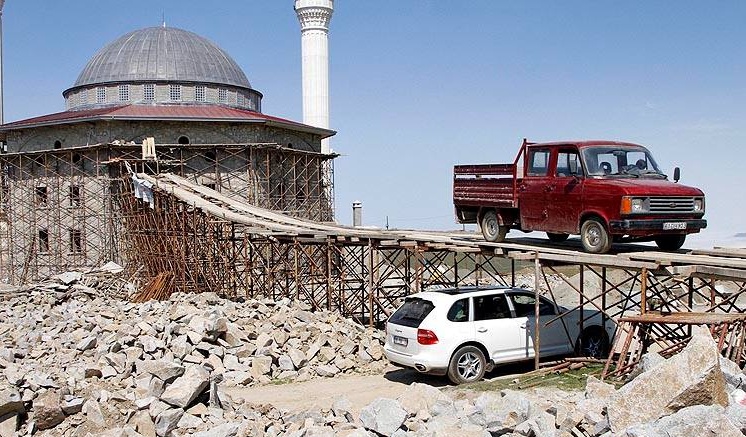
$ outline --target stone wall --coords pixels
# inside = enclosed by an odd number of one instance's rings
[[[178,144],[181,137],[187,137],[190,144],[273,143],[289,148],[306,151],[320,151],[321,138],[317,135],[268,126],[245,123],[213,122],[123,121],[97,121],[91,122],[12,131],[8,133],[8,152],[27,152],[54,149],[57,141],[61,148],[87,145],[111,143],[116,141],[141,143],[146,137],[154,137],[157,144]]]

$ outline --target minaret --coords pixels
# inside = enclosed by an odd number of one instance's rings
[[[295,10],[301,26],[302,46],[302,79],[303,109],[303,123],[313,126],[324,128],[329,128],[329,60],[328,39],[329,25],[333,11],[333,0],[295,0]],[[330,153],[329,139],[323,139],[321,145],[321,153]]]

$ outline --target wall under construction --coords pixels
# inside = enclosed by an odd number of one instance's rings
[[[0,154],[1,181],[0,206],[7,235],[0,243],[0,254],[4,258],[0,268],[0,280],[15,283],[33,281],[65,270],[98,266],[107,261],[126,262],[121,240],[121,218],[113,203],[122,162],[130,162],[134,168],[149,174],[166,171],[181,175],[236,199],[295,216],[328,222],[333,217],[331,160],[334,156],[283,147],[276,144],[220,144],[198,145],[156,144],[156,159],[143,160],[141,145],[112,143],[41,151]]]

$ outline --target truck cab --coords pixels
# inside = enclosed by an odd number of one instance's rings
[[[682,246],[687,234],[697,232],[706,227],[704,194],[701,190],[672,181],[662,172],[648,149],[637,144],[609,141],[562,142],[537,144],[524,142],[508,176],[505,165],[495,165],[488,168],[501,169],[503,178],[485,175],[488,166],[456,166],[454,185],[454,202],[460,223],[478,222],[487,241],[500,241],[509,229],[546,232],[551,241],[562,241],[572,234],[579,234],[585,251],[593,253],[609,252],[612,242],[631,241],[654,241],[663,250],[676,250]],[[473,173],[483,172],[471,178],[463,178],[467,168]],[[489,200],[500,191],[500,201]]]

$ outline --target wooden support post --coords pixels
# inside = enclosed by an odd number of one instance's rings
[[[645,314],[647,310],[647,269],[642,267],[641,272],[641,304],[640,302],[641,307],[640,314]]]
[[[373,244],[371,240],[369,240],[368,247],[368,294],[369,316],[369,326],[373,328],[374,322],[374,313],[373,309],[374,301],[374,282],[373,273],[374,267],[373,250]]]
[[[584,267],[581,263],[579,266],[579,287],[580,291],[579,296],[579,300],[580,312],[581,316],[579,321],[580,325],[579,328],[579,332],[583,333],[584,323],[584,316],[582,316],[584,313],[584,304],[585,296],[584,291],[585,293],[584,286]]]
[[[536,252],[535,259],[535,291],[534,295],[535,299],[535,314],[534,331],[535,329],[534,338],[534,346],[535,358],[534,363],[537,370],[539,369],[540,361],[540,316],[539,295],[539,291],[541,272],[541,266],[538,252]]]
[[[513,289],[516,285],[515,277],[516,279],[515,270],[515,266],[516,260],[513,258],[511,258],[511,287],[513,287]]]

